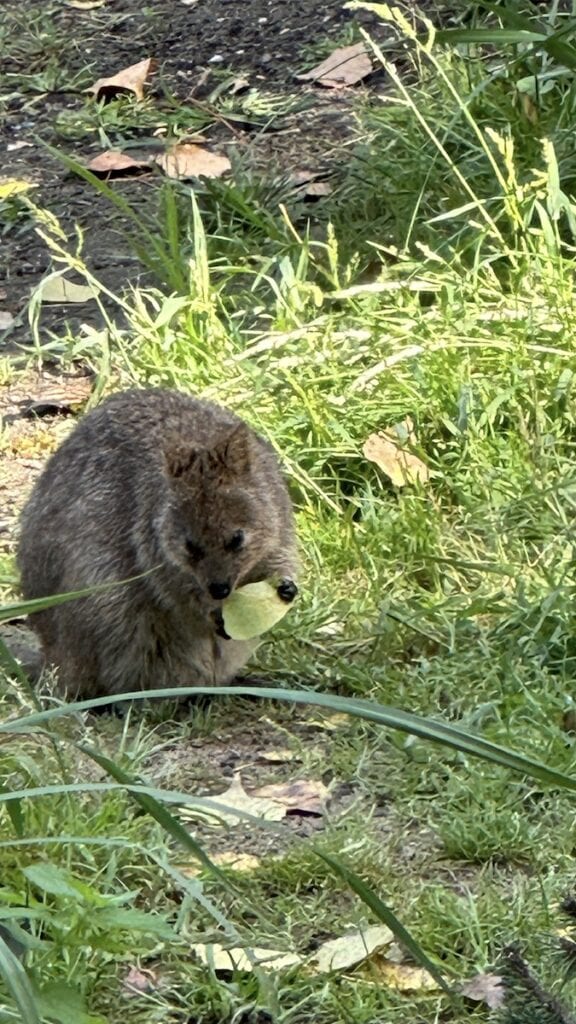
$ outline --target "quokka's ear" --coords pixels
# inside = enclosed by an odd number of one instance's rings
[[[211,459],[230,475],[241,476],[249,473],[251,467],[253,451],[253,436],[247,425],[241,423],[236,427],[210,451]]]
[[[168,447],[165,452],[165,464],[169,476],[176,479],[181,478],[196,472],[201,462],[201,452],[187,445],[181,443],[177,443]]]

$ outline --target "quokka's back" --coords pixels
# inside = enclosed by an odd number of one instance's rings
[[[222,626],[221,603],[238,585],[275,577],[281,598],[288,601],[295,597],[296,549],[291,501],[273,448],[233,412],[174,390],[131,390],[114,396],[83,418],[46,465],[22,514],[18,559],[24,597],[30,599],[140,577],[127,583],[37,613],[30,619],[41,637],[47,661],[57,666],[59,679],[68,694],[85,697],[168,686],[224,684],[232,680],[252,652],[252,644],[227,639]]]

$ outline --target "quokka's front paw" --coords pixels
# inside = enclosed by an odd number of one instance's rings
[[[281,600],[287,603],[291,603],[295,598],[298,593],[298,588],[295,582],[289,578],[283,578],[280,582],[277,588],[277,593]]]

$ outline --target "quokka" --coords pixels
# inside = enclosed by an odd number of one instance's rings
[[[233,412],[175,390],[132,390],[116,394],[82,419],[47,463],[22,514],[18,558],[25,600],[148,575],[33,614],[30,621],[42,640],[46,663],[56,666],[61,686],[70,697],[85,698],[172,686],[216,685],[230,683],[251,655],[254,643],[226,638],[221,611],[222,601],[239,585],[274,578],[281,599],[291,602],[296,594],[296,545],[292,504],[273,448]]]

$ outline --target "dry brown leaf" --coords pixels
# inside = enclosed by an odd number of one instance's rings
[[[20,140],[12,143],[9,143],[6,148],[8,152],[12,152],[20,150],[24,148],[34,148],[34,144],[30,142],[24,140]]]
[[[349,724],[350,722],[350,716],[340,712],[320,717],[306,720],[306,726],[328,732],[333,732]]]
[[[99,292],[90,285],[82,285],[71,282],[62,276],[50,276],[40,283],[38,289],[42,302],[66,304],[73,303],[84,303],[94,299]]]
[[[256,870],[260,865],[260,859],[252,854],[243,853],[239,853],[235,851],[224,851],[211,856],[211,861],[218,866],[231,869],[238,872],[248,872]],[[175,866],[186,878],[195,878],[206,873],[206,869],[197,861],[184,864],[176,864]]]
[[[371,434],[366,440],[363,446],[363,453],[367,459],[377,464],[397,488],[407,484],[419,482],[424,484],[428,482],[430,474],[428,468],[422,460],[403,447],[404,437],[409,444],[414,444],[415,438],[412,420],[408,418],[402,423],[397,425],[394,429]]]
[[[303,960],[296,954],[260,948],[251,949],[251,958],[243,948],[233,948],[227,949],[217,943],[192,945],[191,949],[203,963],[212,968],[215,972],[224,971],[240,971],[249,972],[253,971],[255,966],[272,970],[277,970],[301,964]]]
[[[365,44],[361,42],[353,45],[336,49],[330,56],[310,71],[296,76],[299,81],[312,81],[327,87],[337,88],[356,84],[369,75],[373,70],[371,61]]]
[[[116,175],[126,176],[128,172],[132,171],[136,174],[140,174],[147,170],[151,170],[149,161],[143,160],[138,160],[120,151],[110,150],[106,150],[94,157],[86,166],[93,174],[110,177]]]
[[[214,178],[219,177],[231,169],[231,163],[226,156],[212,152],[204,147],[189,143],[182,143],[173,147],[154,159],[168,177],[176,179],[181,179],[193,177],[203,177]]]
[[[284,763],[292,761],[296,759],[296,754],[291,750],[287,748],[280,748],[275,750],[262,751],[258,753],[257,758],[260,761],[264,761],[270,763]]]
[[[312,198],[310,199],[320,198],[332,194],[332,185],[327,181],[316,181],[308,183],[301,191],[303,198]]]
[[[148,993],[152,992],[157,988],[158,978],[155,972],[150,970],[143,971],[132,966],[122,980],[121,987],[125,996],[132,998],[144,993]]]
[[[504,1004],[505,996],[505,990],[502,984],[502,978],[498,975],[492,973],[486,972],[473,977],[462,985],[460,991],[466,997],[474,1001],[482,1002],[491,1009],[498,1009]]]
[[[393,963],[383,958],[379,958],[371,968],[371,978],[376,973],[377,977],[390,988],[400,992],[416,992],[437,990],[439,986],[429,973],[423,969],[412,965]]]
[[[370,926],[364,930],[346,934],[337,939],[325,942],[317,949],[312,960],[312,966],[317,972],[324,973],[332,971],[345,971],[367,959],[371,954],[380,949],[390,946],[394,939],[392,931],[384,925]]]
[[[115,75],[97,80],[87,91],[93,93],[97,100],[103,99],[108,100],[112,99],[120,93],[133,93],[139,101],[144,98],[144,88],[148,79],[155,71],[157,67],[157,61],[153,58],[147,58],[122,70]]]
[[[14,320],[13,316],[9,311],[0,311],[0,330],[4,330],[8,328],[13,324]]]
[[[291,782],[266,785],[252,791],[254,796],[270,799],[286,808],[287,812],[291,812],[320,815],[328,795],[328,789],[321,781],[313,780],[298,780]]]
[[[217,810],[218,818],[231,825],[235,825],[243,823],[245,819],[223,808],[232,808],[262,819],[272,821],[281,820],[286,814],[286,807],[278,801],[265,797],[252,796],[244,788],[239,775],[235,775],[231,785],[223,792],[211,797],[215,804],[222,804],[223,810]]]

